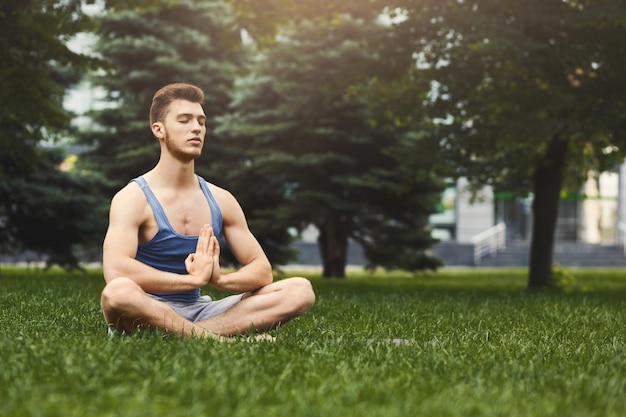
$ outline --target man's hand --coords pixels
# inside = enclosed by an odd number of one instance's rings
[[[201,229],[198,240],[196,252],[188,256],[185,261],[185,265],[189,275],[196,279],[198,283],[198,287],[202,287],[208,284],[211,280],[220,276],[220,267],[219,263],[220,251],[219,243],[210,225],[204,225]]]

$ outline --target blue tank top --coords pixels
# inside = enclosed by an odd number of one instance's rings
[[[132,180],[140,186],[155,216],[158,226],[158,233],[149,241],[138,245],[136,260],[160,270],[180,274],[188,274],[184,262],[188,255],[195,252],[199,236],[189,236],[180,234],[175,231],[168,219],[161,205],[143,177],[141,176]],[[222,216],[221,211],[206,182],[203,178],[197,176],[201,188],[210,207],[212,218],[212,226],[216,236],[221,235],[222,225]],[[153,293],[157,296],[174,301],[196,301],[200,295],[200,289],[187,291],[179,292]]]

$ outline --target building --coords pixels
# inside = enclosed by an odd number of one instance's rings
[[[445,190],[442,197],[441,212],[432,216],[433,235],[442,241],[434,248],[434,252],[448,265],[524,266],[528,264],[528,252],[532,231],[532,198],[519,198],[510,193],[495,193],[487,186],[474,196],[468,189],[466,180],[460,179],[452,186]],[[626,165],[622,164],[615,172],[603,173],[597,177],[591,175],[577,193],[564,194],[561,198],[555,234],[555,262],[568,266],[626,266],[626,259],[622,250],[624,229],[622,224],[626,222]],[[508,252],[508,260],[494,263],[491,259]]]

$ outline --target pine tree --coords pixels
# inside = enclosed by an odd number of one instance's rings
[[[345,277],[348,239],[353,239],[363,246],[371,267],[379,266],[408,269],[437,268],[438,262],[425,253],[433,243],[428,231],[428,216],[434,208],[440,185],[429,175],[427,165],[420,170],[408,171],[399,167],[396,159],[389,154],[405,132],[389,127],[376,125],[355,87],[371,79],[373,69],[378,67],[376,51],[371,48],[376,44],[383,29],[370,21],[340,15],[333,20],[309,20],[286,26],[276,38],[276,42],[260,54],[250,76],[238,84],[233,115],[224,118],[220,131],[230,136],[229,140],[243,155],[236,170],[239,176],[252,177],[275,196],[267,208],[269,217],[299,228],[314,224],[320,232],[319,241],[324,277]]]
[[[14,252],[35,251],[37,258],[43,257],[51,264],[59,264],[70,268],[78,266],[80,260],[74,250],[77,244],[88,245],[101,240],[100,225],[97,218],[91,217],[100,205],[97,197],[98,179],[81,172],[62,172],[58,167],[64,156],[56,150],[49,149],[51,144],[70,140],[73,132],[70,127],[71,114],[62,107],[66,90],[79,80],[83,72],[96,63],[93,59],[69,49],[66,42],[78,33],[93,30],[93,23],[82,11],[82,2],[77,0],[46,0],[14,1],[10,0],[0,3],[0,78],[4,81],[0,93],[0,250]]]
[[[96,48],[109,65],[105,73],[95,77],[94,84],[106,90],[108,107],[92,114],[98,127],[84,136],[82,141],[96,145],[95,151],[83,160],[83,166],[102,173],[111,183],[106,193],[110,196],[129,180],[151,169],[158,160],[159,147],[149,128],[148,111],[154,92],[165,84],[176,82],[185,82],[199,86],[205,93],[204,109],[207,115],[207,135],[202,155],[196,162],[196,171],[208,180],[232,191],[238,198],[248,217],[250,227],[273,264],[284,264],[295,255],[288,246],[293,239],[280,223],[257,217],[255,201],[271,195],[250,195],[264,188],[233,180],[230,172],[240,156],[214,133],[217,117],[229,111],[230,95],[234,80],[244,69],[246,50],[242,42],[240,29],[227,1],[197,1],[183,0],[157,7],[131,8],[116,3],[100,17],[100,39]],[[223,262],[232,264],[236,262],[224,245],[222,251]]]
[[[94,145],[96,150],[83,161],[85,166],[102,173],[111,183],[109,193],[113,193],[129,180],[153,167],[158,159],[159,147],[150,130],[148,112],[154,92],[168,83],[185,82],[199,86],[205,93],[204,109],[207,115],[207,138],[204,156],[195,164],[198,172],[209,180],[217,180],[220,173],[213,168],[213,160],[219,158],[220,148],[212,143],[217,140],[213,134],[215,117],[227,110],[233,79],[241,69],[242,49],[240,32],[226,1],[195,2],[190,0],[181,0],[170,6],[138,8],[121,6],[105,11],[100,18],[99,40],[95,49],[108,64],[106,70],[94,78],[93,84],[106,90],[105,109],[92,112],[95,128],[83,137],[83,142]]]

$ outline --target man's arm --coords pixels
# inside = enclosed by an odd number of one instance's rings
[[[161,271],[135,260],[139,239],[139,229],[152,214],[139,187],[131,183],[117,193],[112,200],[109,215],[109,226],[103,243],[103,271],[106,282],[121,276],[133,279],[145,292],[169,292],[193,290],[206,285],[211,278],[214,267],[219,266],[219,246],[211,228],[207,225],[201,230],[195,254],[189,256],[185,263],[190,274],[183,275]]]
[[[237,271],[222,275],[218,268],[210,281],[210,285],[222,290],[233,292],[243,292],[252,291],[269,284],[273,281],[272,267],[262,248],[248,227],[246,219],[241,206],[230,192],[216,187],[212,191],[219,203],[223,216],[223,233],[233,254],[241,266]]]

